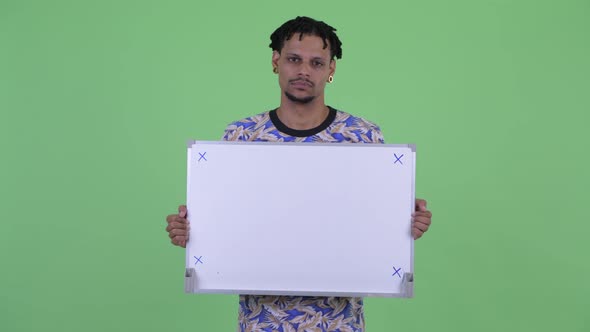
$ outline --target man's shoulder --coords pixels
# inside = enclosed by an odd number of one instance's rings
[[[270,111],[266,111],[261,113],[260,113],[231,122],[228,126],[228,128],[235,128],[239,127],[248,128],[256,127],[261,124],[263,125],[270,121]]]
[[[337,110],[336,116],[332,124],[329,129],[329,132],[331,136],[345,141],[365,143],[384,143],[383,135],[379,126],[375,123],[358,116],[353,115],[345,111]]]
[[[236,140],[243,140],[244,137],[252,133],[257,131],[261,128],[267,127],[269,123],[272,123],[270,117],[270,111],[267,111],[251,116],[229,123],[226,128],[224,133],[223,140],[233,141]]]
[[[334,124],[340,125],[344,125],[345,127],[354,128],[374,130],[380,130],[380,128],[377,124],[362,117],[356,116],[349,113],[341,110],[337,110],[335,119]]]

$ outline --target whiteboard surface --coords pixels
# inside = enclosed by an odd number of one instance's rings
[[[190,238],[186,250],[186,292],[196,293],[343,296],[409,296],[407,280],[413,286],[413,239],[411,233],[411,214],[414,210],[415,154],[413,146],[384,144],[220,142],[195,141],[189,144],[187,159],[187,206],[190,223]]]

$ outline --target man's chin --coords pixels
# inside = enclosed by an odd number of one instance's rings
[[[310,96],[298,97],[286,91],[285,90],[285,95],[290,101],[301,104],[307,104],[313,101],[315,97],[316,96]]]

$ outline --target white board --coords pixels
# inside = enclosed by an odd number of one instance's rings
[[[378,296],[413,297],[413,239],[411,233],[411,214],[414,210],[415,148],[411,145],[372,144],[224,142],[193,141],[189,143],[187,163],[187,207],[190,224],[190,238],[186,248],[185,292],[196,293],[324,296]]]

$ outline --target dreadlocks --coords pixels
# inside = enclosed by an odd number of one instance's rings
[[[341,42],[335,32],[337,30],[321,21],[317,21],[311,18],[302,16],[299,16],[286,22],[272,33],[270,37],[271,41],[269,47],[274,51],[281,52],[285,41],[290,39],[294,34],[299,33],[299,40],[303,39],[303,35],[314,35],[323,39],[324,47],[325,48],[329,45],[332,60],[334,57],[341,59],[342,55]]]

